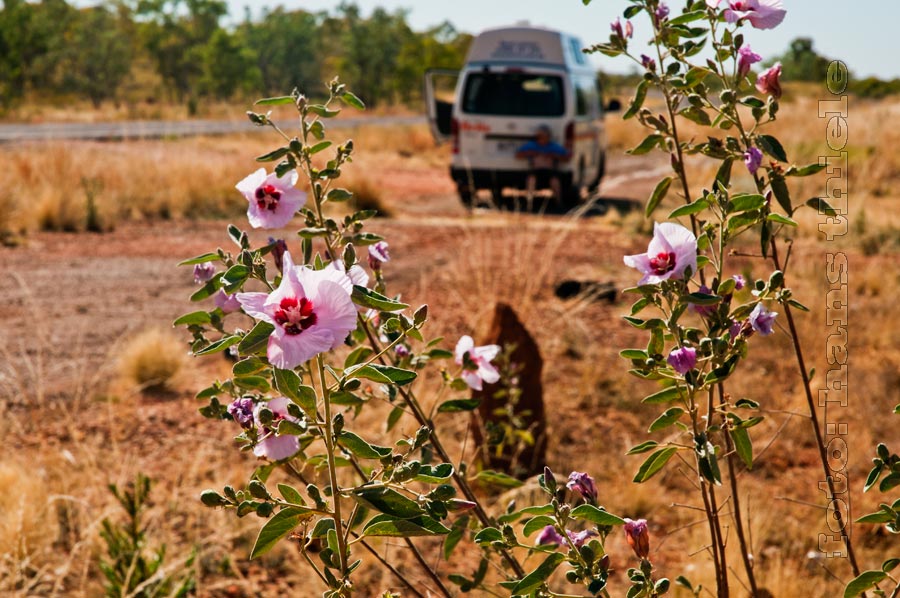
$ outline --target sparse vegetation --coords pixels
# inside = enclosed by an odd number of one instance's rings
[[[170,332],[153,328],[140,333],[128,342],[122,351],[119,363],[120,371],[124,379],[135,386],[140,391],[156,392],[174,390],[174,384],[178,375],[186,364],[186,356],[183,345],[175,335]]]

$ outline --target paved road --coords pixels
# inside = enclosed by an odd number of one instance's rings
[[[84,140],[100,140],[159,139],[157,138],[256,132],[267,128],[255,126],[247,120],[237,121],[192,120],[188,121],[129,121],[98,123],[0,124],[0,143],[8,143],[73,139]],[[344,127],[353,127],[361,125],[391,126],[417,124],[426,122],[425,116],[387,116],[355,117],[335,119],[330,125],[335,128]]]

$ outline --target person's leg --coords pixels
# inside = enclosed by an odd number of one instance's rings
[[[529,173],[526,179],[526,200],[529,212],[531,210],[533,203],[533,199],[536,188],[537,180],[536,174],[533,172]]]
[[[562,198],[562,190],[560,178],[557,174],[553,174],[550,178],[550,187],[552,191],[554,200],[557,204],[561,204]]]

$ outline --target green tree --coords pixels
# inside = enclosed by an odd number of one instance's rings
[[[324,78],[322,74],[322,54],[319,46],[319,18],[314,14],[304,11],[285,11],[282,7],[264,11],[261,21],[253,22],[248,18],[239,28],[256,57],[256,64],[262,80],[262,88],[267,95],[275,95],[296,87],[307,92],[318,88]]]
[[[22,0],[4,0],[0,16],[0,104],[8,106],[12,102],[32,90],[47,90],[56,86],[54,78],[65,42],[65,32],[73,19],[77,17],[77,12],[63,0],[43,0],[38,3],[29,3]]]
[[[99,6],[80,10],[66,34],[66,43],[62,51],[59,67],[61,84],[66,90],[88,97],[96,108],[105,100],[115,98],[118,89],[130,71],[132,55],[132,44],[119,19],[106,7]]]
[[[201,50],[219,28],[219,20],[228,13],[225,0],[138,0],[136,12],[140,20],[140,35],[145,48],[154,59],[158,73],[168,87],[179,100],[192,96],[196,83],[203,73],[202,66]]]
[[[256,56],[253,50],[248,46],[240,33],[231,33],[223,29],[215,30],[210,39],[201,50],[202,75],[199,81],[199,89],[201,93],[227,99],[237,92],[260,94],[261,76],[256,63]]]
[[[821,82],[825,80],[830,59],[821,56],[814,51],[812,38],[797,38],[791,42],[789,50],[782,56],[770,62],[781,61],[784,79],[790,81],[804,81]]]
[[[415,33],[406,40],[398,55],[394,80],[395,91],[401,101],[408,103],[421,96],[423,77],[426,69],[433,68],[461,69],[473,36],[459,32],[447,21],[437,26],[423,32]]]

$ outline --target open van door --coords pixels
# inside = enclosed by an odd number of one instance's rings
[[[452,100],[457,80],[459,76],[459,71],[444,69],[428,69],[425,74],[424,85],[424,94],[426,106],[426,111],[432,133],[437,143],[442,143],[450,140],[452,135],[452,118],[453,104]]]

